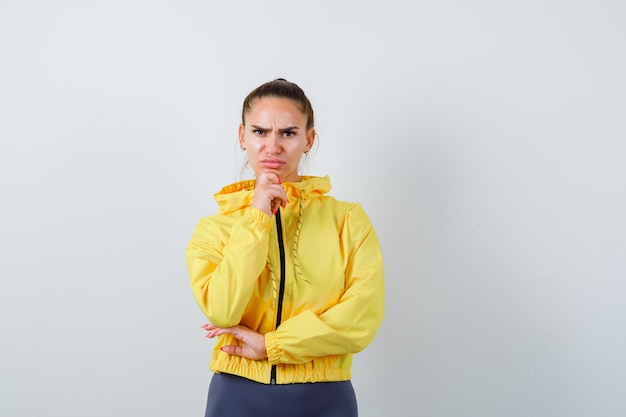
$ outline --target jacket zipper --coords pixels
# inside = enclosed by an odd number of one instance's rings
[[[278,298],[276,322],[276,329],[280,326],[282,318],[282,309],[285,285],[285,255],[283,238],[282,233],[282,225],[280,213],[280,208],[276,213],[276,219],[277,237],[279,249],[280,263],[280,281]],[[277,366],[273,364],[271,368],[270,384],[276,384],[276,372]]]

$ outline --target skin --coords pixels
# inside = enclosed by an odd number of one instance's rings
[[[233,355],[242,356],[250,359],[257,360],[267,358],[267,355],[264,336],[244,326],[239,325],[227,328],[221,328],[209,323],[202,326],[207,333],[206,338],[213,338],[225,334],[230,334],[240,341],[242,345],[225,345],[220,349],[224,352]]]
[[[315,128],[306,129],[307,119],[306,115],[301,112],[297,104],[290,99],[271,97],[266,97],[254,101],[250,110],[246,113],[245,122],[239,126],[239,140],[242,147],[246,150],[249,163],[255,172],[256,186],[252,205],[270,216],[276,212],[278,207],[287,203],[287,197],[281,184],[283,182],[298,182],[300,178],[298,171],[298,166],[302,155],[312,147],[315,136]]]
[[[239,126],[239,142],[247,152],[248,161],[255,173],[256,183],[252,206],[271,216],[277,212],[279,206],[285,207],[288,200],[282,182],[299,182],[298,166],[302,155],[311,149],[315,136],[315,128],[306,129],[307,117],[300,110],[297,103],[285,98],[266,97],[254,101],[245,116],[245,122]],[[206,338],[213,338],[225,334],[230,334],[240,341],[240,345],[227,345],[220,348],[223,352],[256,360],[267,358],[264,335],[240,325],[227,328],[221,328],[209,323],[202,326],[207,333]]]

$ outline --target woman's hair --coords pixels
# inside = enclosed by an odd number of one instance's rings
[[[245,114],[251,110],[254,101],[262,98],[269,97],[283,98],[291,100],[297,104],[302,112],[307,118],[306,130],[314,127],[314,113],[310,102],[301,88],[296,84],[288,81],[282,78],[279,78],[261,85],[248,94],[243,103],[242,116],[242,123],[245,123]]]

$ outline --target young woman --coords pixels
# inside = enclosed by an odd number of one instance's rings
[[[339,201],[327,195],[331,185],[328,177],[300,176],[298,168],[301,159],[312,147],[316,137],[313,110],[307,97],[297,85],[280,78],[262,85],[251,92],[244,101],[238,140],[256,178],[228,185],[214,195],[219,207],[218,214],[201,219],[186,250],[192,290],[209,323],[203,326],[209,338],[217,338],[210,367],[213,372],[205,416],[298,417],[357,416],[356,398],[350,381],[352,354],[363,350],[373,339],[383,317],[384,291],[382,255],[374,228],[360,204]]]

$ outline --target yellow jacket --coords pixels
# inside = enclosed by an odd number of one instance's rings
[[[200,219],[186,252],[192,290],[200,307],[210,322],[223,328],[240,324],[265,335],[268,359],[252,360],[219,351],[221,346],[239,343],[230,335],[221,335],[213,351],[210,369],[215,372],[230,373],[263,383],[296,383],[349,380],[352,354],[361,351],[372,341],[383,317],[384,294],[383,263],[378,240],[371,222],[359,204],[339,201],[325,194],[331,189],[329,177],[302,177],[300,182],[283,184],[289,198],[287,206],[276,216],[271,217],[251,206],[255,182],[250,180],[228,185],[214,195],[219,207],[219,214]],[[276,223],[279,218],[283,236],[278,236]],[[276,326],[280,309],[280,326]]]

